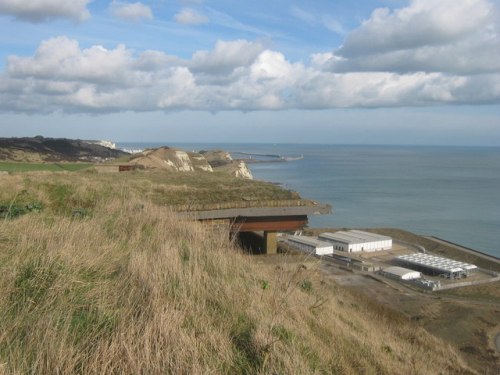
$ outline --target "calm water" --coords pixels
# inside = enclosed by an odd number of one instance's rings
[[[280,183],[285,187],[299,192],[301,196],[333,205],[334,214],[326,216],[310,216],[310,225],[318,227],[397,227],[421,234],[434,235],[500,257],[500,160],[500,148],[452,147],[374,146],[235,144],[176,144],[176,146],[189,150],[221,148],[230,151],[239,151],[263,154],[279,154],[285,156],[305,156],[302,160],[283,163],[249,164],[255,178]],[[135,143],[134,148],[145,147]],[[151,147],[158,144],[147,144]]]

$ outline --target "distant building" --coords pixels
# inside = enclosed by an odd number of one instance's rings
[[[396,266],[392,266],[382,270],[382,274],[387,277],[399,280],[412,280],[421,278],[421,274],[420,272],[405,268]]]
[[[326,242],[314,239],[314,238],[303,236],[289,236],[288,239],[289,243],[294,247],[306,252],[311,253],[318,255],[324,255],[333,254],[333,247],[331,243]]]
[[[118,167],[118,171],[121,172],[133,171],[137,169],[145,169],[141,166],[137,165],[119,165]],[[143,168],[140,168],[141,167]]]
[[[420,271],[426,274],[444,277],[450,279],[454,279],[467,277],[471,271],[476,270],[478,267],[472,264],[462,262],[447,258],[432,255],[425,253],[414,253],[416,254],[403,255],[396,258],[399,263],[412,269]]]
[[[340,231],[333,233],[323,233],[318,236],[318,240],[330,242],[333,246],[333,249],[346,252],[359,252],[363,251],[370,252],[384,250],[388,250],[392,248],[392,238],[387,236],[356,230],[351,230],[349,231]]]

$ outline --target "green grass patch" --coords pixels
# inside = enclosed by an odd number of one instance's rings
[[[25,263],[19,270],[14,281],[14,291],[10,296],[12,305],[14,306],[16,311],[26,308],[31,309],[37,306],[54,282],[59,272],[60,266],[55,263],[45,263],[38,259]]]
[[[98,338],[111,335],[116,325],[116,319],[111,315],[90,304],[86,304],[77,308],[72,312],[70,322],[70,330],[76,343],[81,343],[86,342],[91,345],[89,338],[92,337],[92,341]]]
[[[291,344],[295,338],[295,336],[293,332],[287,329],[283,326],[283,325],[279,324],[278,325],[274,325],[271,330],[272,333],[274,337],[275,337],[279,340],[287,344]]]
[[[48,194],[51,203],[51,207],[57,212],[61,213],[70,211],[73,205],[71,205],[70,199],[74,192],[74,187],[69,185],[57,184],[48,183],[43,186]]]
[[[25,204],[0,204],[0,218],[11,219],[30,212],[41,212],[44,206],[39,202],[32,202]]]
[[[234,367],[234,373],[241,374],[256,374],[261,367],[263,360],[262,354],[253,341],[253,337],[255,329],[255,324],[249,317],[244,314],[240,314],[237,320],[233,325],[231,329],[231,339],[235,349],[236,353]]]
[[[93,164],[87,163],[24,163],[4,162],[0,162],[0,171],[15,172],[43,171],[77,171],[85,169],[93,166]]]
[[[146,190],[144,193],[155,203],[161,205],[217,204],[222,205],[226,202],[284,200],[297,199],[297,195],[290,191],[273,184],[255,180],[247,180],[234,177],[218,172],[211,173],[207,172],[190,172],[186,173],[172,172],[141,174],[150,181],[150,184],[145,184],[140,187]]]
[[[434,292],[438,295],[443,296],[452,296],[465,298],[473,300],[500,303],[500,281],[496,281],[496,282],[478,285],[474,285],[458,288]]]
[[[132,160],[134,155],[126,155],[119,157],[112,160],[111,164],[124,164],[128,163]]]

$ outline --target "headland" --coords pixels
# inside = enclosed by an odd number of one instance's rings
[[[2,264],[0,317],[4,343],[9,342],[9,349],[1,351],[3,368],[11,373],[34,369],[42,372],[101,371],[106,368],[120,373],[135,368],[154,373],[166,368],[173,372],[265,373],[274,372],[300,373],[333,372],[352,374],[376,371],[382,373],[494,373],[500,359],[494,344],[498,329],[499,283],[428,293],[330,264],[309,255],[292,251],[264,256],[248,256],[248,244],[217,219],[206,225],[177,216],[177,210],[237,205],[250,207],[277,202],[303,201],[297,194],[270,183],[253,180],[217,170],[220,157],[204,158],[213,171],[197,156],[167,148],[92,163],[71,159],[56,164],[82,164],[82,169],[22,169],[23,162],[3,162],[12,168],[0,177],[0,205],[5,208],[0,227],[0,254]],[[495,268],[499,264],[441,242],[396,229],[372,228],[375,232],[388,235],[439,254],[461,258]],[[120,173],[118,165],[144,165]],[[49,158],[38,164],[46,166],[54,162]]]

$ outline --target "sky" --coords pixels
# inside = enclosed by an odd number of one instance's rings
[[[104,139],[120,142],[189,142],[373,144],[399,144],[500,146],[500,0],[314,0],[256,0],[249,2],[221,0],[155,0],[138,2],[115,0],[0,0],[0,136],[13,137],[37,135],[86,139]]]

